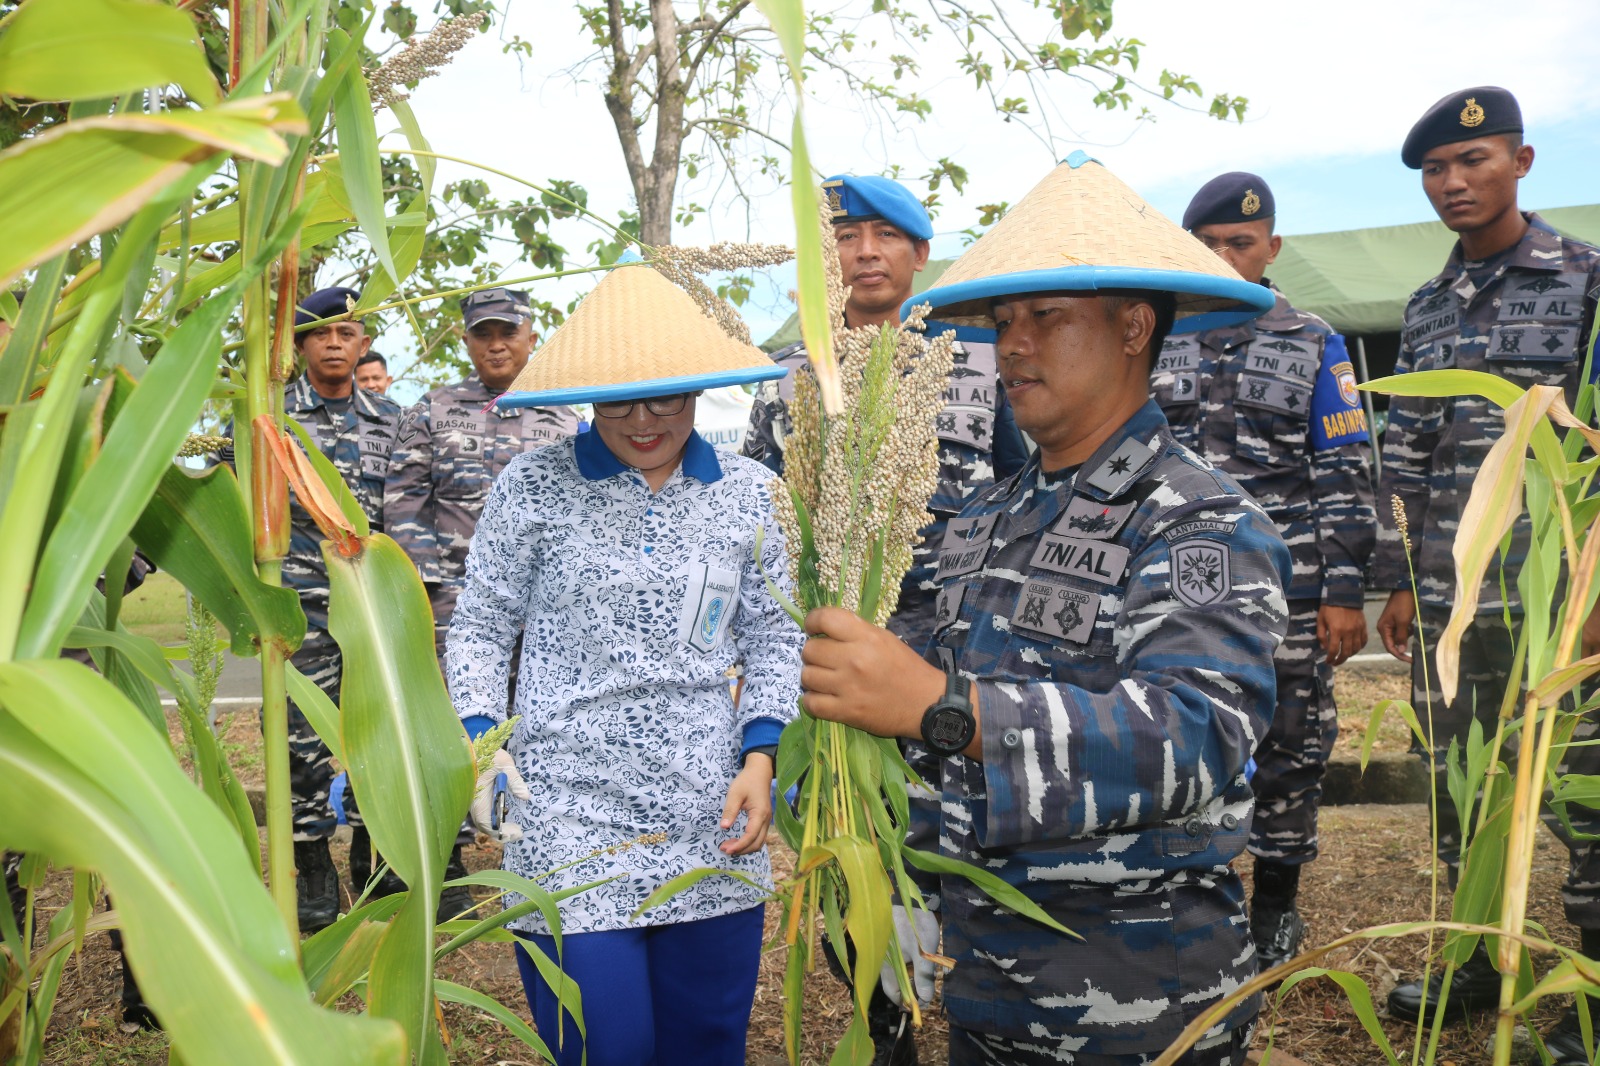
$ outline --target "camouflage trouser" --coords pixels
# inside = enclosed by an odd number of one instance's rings
[[[1412,701],[1425,732],[1431,710],[1435,750],[1432,758],[1439,799],[1436,832],[1438,858],[1453,868],[1459,864],[1462,845],[1462,830],[1447,788],[1445,769],[1451,738],[1457,739],[1464,748],[1474,714],[1482,725],[1486,742],[1492,735],[1513,664],[1515,637],[1499,614],[1480,614],[1465,632],[1460,649],[1460,675],[1456,699],[1447,705],[1438,687],[1433,651],[1449,616],[1443,608],[1422,606],[1423,635],[1429,652],[1427,665],[1431,691],[1423,684],[1422,657],[1413,638]],[[1576,839],[1547,807],[1541,812],[1544,822],[1569,850],[1570,866],[1562,895],[1567,919],[1578,928],[1600,929],[1600,841]],[[1593,744],[1600,732],[1591,714],[1578,726],[1572,741],[1590,741],[1590,746],[1572,747],[1556,772],[1600,775],[1600,747]],[[1584,834],[1600,834],[1600,811],[1574,804],[1566,809],[1574,830]],[[1425,757],[1426,748],[1414,741],[1412,751]],[[1512,738],[1513,756],[1505,761],[1514,768],[1516,738]]]
[[[1271,727],[1254,754],[1257,766],[1251,782],[1257,800],[1247,847],[1253,856],[1289,865],[1309,863],[1318,855],[1317,814],[1322,791],[1321,782],[1338,734],[1337,714],[1333,696],[1332,673],[1316,634],[1319,600],[1292,600],[1287,636],[1274,657],[1278,701]]]
[[[1159,1052],[1134,1055],[1082,1055],[1049,1043],[1053,1038],[1069,1044],[1070,1038],[1053,1034],[1042,1036],[1040,1040],[1020,1040],[953,1027],[949,1031],[949,1066],[1092,1066],[1148,1066],[1158,1058]],[[1236,1029],[1201,1038],[1197,1045],[1178,1060],[1176,1066],[1243,1066],[1255,1027],[1252,1023]],[[1047,1024],[1039,1026],[1042,1033],[1047,1032]]]
[[[316,734],[292,699],[289,703],[289,766],[293,816],[293,836],[297,842],[330,838],[336,826],[336,816],[330,803],[330,787],[338,772],[329,748]],[[295,667],[307,676],[337,705],[339,700],[342,671],[341,653],[335,641],[324,629],[308,628],[306,638],[291,660]],[[344,805],[347,819],[352,826],[362,824],[352,791],[345,790]]]

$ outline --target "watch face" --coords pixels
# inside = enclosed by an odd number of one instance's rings
[[[965,718],[957,711],[950,709],[941,709],[932,716],[928,739],[941,750],[958,750],[966,745],[968,738]]]

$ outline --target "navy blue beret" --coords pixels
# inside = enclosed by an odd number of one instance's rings
[[[1201,226],[1256,221],[1272,218],[1275,214],[1275,203],[1271,190],[1260,176],[1246,172],[1228,172],[1210,180],[1193,197],[1183,216],[1182,225],[1185,230],[1192,231]]]
[[[296,309],[295,322],[296,326],[301,326],[311,322],[340,315],[347,314],[355,302],[359,300],[360,293],[356,290],[344,287],[330,287],[313,292],[299,302]]]
[[[823,182],[823,190],[828,199],[836,224],[882,219],[899,229],[914,240],[930,240],[933,234],[931,220],[924,205],[905,187],[890,179],[877,176],[836,175]]]
[[[1411,129],[1404,142],[1401,155],[1403,163],[1411,169],[1421,169],[1423,155],[1435,147],[1498,134],[1523,132],[1524,127],[1519,105],[1511,92],[1495,86],[1479,86],[1454,93],[1436,102]]]

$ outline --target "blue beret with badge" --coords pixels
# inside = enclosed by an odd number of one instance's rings
[[[348,314],[355,307],[360,295],[358,291],[347,287],[331,287],[314,291],[296,304],[295,326],[302,326],[312,322]]]
[[[924,205],[907,189],[896,181],[878,176],[835,175],[823,182],[822,186],[836,225],[881,219],[896,227],[914,240],[930,240],[933,235],[931,220]]]
[[[1479,86],[1454,93],[1436,102],[1410,130],[1402,146],[1402,161],[1410,169],[1420,169],[1424,155],[1434,147],[1500,134],[1524,132],[1524,127],[1519,105],[1513,94],[1503,88],[1492,86]]]
[[[1260,176],[1246,172],[1229,172],[1214,178],[1201,187],[1189,203],[1182,220],[1183,228],[1192,232],[1199,227],[1214,224],[1229,224],[1270,219],[1275,216],[1275,203],[1271,190]]]

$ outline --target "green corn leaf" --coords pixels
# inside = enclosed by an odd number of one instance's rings
[[[30,290],[35,296],[23,306],[4,349],[0,351],[0,408],[21,403],[33,392],[38,359],[55,312],[55,295],[61,287],[67,257],[64,253],[38,266],[31,281]],[[10,479],[0,463],[0,505],[5,500]]]
[[[351,491],[343,476],[322,451],[316,441],[298,421],[292,418],[285,418],[285,425],[299,440],[307,456],[323,483],[337,502],[343,515],[351,524],[357,536],[365,537],[371,535],[370,521]]]
[[[329,574],[329,630],[344,655],[339,721],[347,770],[373,842],[412,891],[393,919],[375,958],[368,990],[373,1013],[405,1024],[412,1046],[431,1056],[439,1038],[432,1008],[434,910],[441,888],[443,868],[475,787],[471,746],[451,703],[435,656],[431,606],[414,565],[393,540],[379,534],[358,539],[357,554],[347,557],[325,541],[323,551]]]
[[[134,540],[158,567],[178,579],[227,629],[234,656],[254,656],[265,641],[275,641],[287,655],[300,646],[307,624],[295,590],[268,585],[258,580],[254,564],[251,530],[242,492],[232,471],[225,466],[215,467],[198,476],[190,476],[177,466],[169,466],[133,529]]]
[[[914,866],[926,872],[964,877],[992,899],[1026,917],[1076,939],[1083,938],[1059,923],[1019,890],[990,872],[937,852],[929,852],[907,847],[902,849],[903,856]]]
[[[376,306],[392,295],[417,267],[424,249],[429,216],[428,205],[431,198],[437,161],[425,154],[416,157],[417,167],[422,180],[421,189],[408,202],[400,217],[391,218],[394,261],[399,273],[391,273],[387,266],[381,265],[372,275],[362,292],[361,306]],[[399,121],[411,150],[431,154],[432,148],[406,101],[394,101],[389,108]]]
[[[174,7],[123,0],[31,0],[16,11],[0,40],[0,93],[39,100],[90,100],[175,83],[200,104],[215,104],[222,93],[208,67],[193,19]]]
[[[441,980],[435,983],[436,992],[441,1000],[469,1006],[495,1019],[535,1053],[552,1062],[557,1058],[533,1029],[513,1012],[489,996],[453,982]]]
[[[105,436],[101,457],[83,475],[41,554],[17,647],[20,658],[53,656],[97,576],[97,567],[82,564],[106,559],[112,548],[130,532],[187,434],[207,396],[219,356],[222,328],[238,296],[234,293],[221,296],[198,309],[167,340],[142,381],[117,414]]]
[[[786,1005],[803,1004],[804,990],[805,960],[806,951],[803,942],[789,946],[785,967],[783,986],[783,997]],[[784,1033],[787,1055],[791,1066],[798,1064],[801,1044],[801,1011],[797,1008],[785,1008],[784,1015]]]
[[[328,747],[332,756],[343,765],[345,761],[339,726],[339,709],[321,689],[291,662],[287,662],[285,679],[288,696],[305,717],[315,733]]]
[[[863,580],[857,613],[860,617],[870,622],[875,620],[883,588],[884,567],[885,563],[883,537],[874,535],[869,545],[868,556],[869,564]]]
[[[1318,977],[1328,977],[1342,990],[1372,1042],[1383,1054],[1389,1066],[1401,1066],[1391,1046],[1386,1033],[1376,1014],[1368,987],[1362,979],[1353,973],[1319,967],[1310,967],[1290,975],[1279,988],[1276,994],[1280,1004],[1291,989],[1302,981]]]
[[[359,922],[324,971],[320,973],[313,1001],[322,1006],[331,1007],[368,975],[380,943],[388,930],[386,924],[373,921]]]
[[[338,136],[344,191],[357,221],[382,266],[391,278],[403,278],[391,250],[384,207],[381,162],[371,101],[365,76],[358,66],[351,64],[336,84],[332,104]],[[330,37],[330,47],[340,34],[336,31]]]
[[[754,550],[755,563],[771,595],[797,625],[803,627],[805,615],[799,606],[785,594],[770,575],[766,573],[763,562],[763,548],[765,532],[765,526],[758,526],[755,531]]]
[[[188,278],[176,300],[177,306],[184,307],[193,303],[213,291],[229,284],[238,276],[243,264],[241,254],[236,252],[219,263],[212,264]],[[340,220],[327,223],[305,226],[301,238],[302,246],[313,247],[330,241],[348,231],[354,224],[352,220]]]
[[[400,1028],[368,1018],[337,1014],[314,1007],[296,965],[294,947],[253,869],[239,852],[228,820],[184,777],[166,744],[110,684],[76,662],[56,661],[0,664],[0,809],[33,811],[28,819],[0,819],[0,846],[48,856],[57,864],[102,872],[122,916],[126,945],[142,990],[159,1015],[177,1053],[188,1061],[254,1064],[324,1061],[330,1056],[349,1063],[399,1063],[405,1054]]]
[[[840,836],[814,846],[801,854],[797,867],[797,874],[813,869],[831,857],[848,887],[849,900],[845,915],[845,925],[855,949],[853,982],[857,1016],[864,1021],[870,996],[885,957],[892,933],[891,887],[876,850],[871,844],[859,838]]]
[[[360,903],[334,923],[303,940],[301,945],[302,969],[311,991],[317,993],[331,971],[332,966],[351,938],[357,935],[364,924],[385,924],[404,901],[401,895],[393,895]]]
[[[558,1048],[564,1045],[566,1034],[567,1015],[570,1015],[579,1036],[586,1036],[587,1030],[582,1008],[582,993],[578,985],[562,971],[557,961],[553,960],[532,940],[524,936],[517,936],[517,943],[525,949],[545,982],[556,994],[561,1008],[560,1027],[556,1035],[556,1044]]]
[[[8,285],[26,270],[94,235],[120,224],[203,162],[207,174],[231,154],[277,164],[287,153],[287,145],[276,130],[305,128],[297,107],[282,97],[230,102],[207,111],[175,111],[152,114],[122,114],[65,122],[35,137],[26,138],[0,154],[0,209],[9,217],[7,240],[0,245],[0,286]]]

